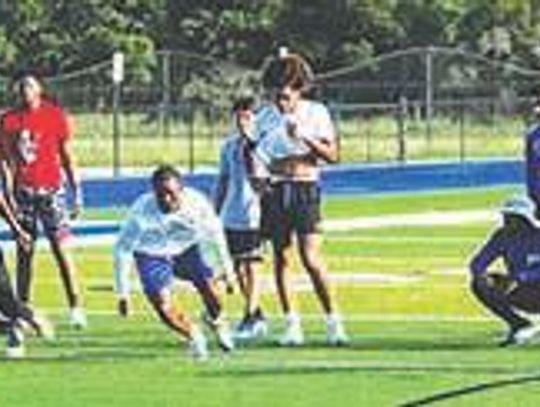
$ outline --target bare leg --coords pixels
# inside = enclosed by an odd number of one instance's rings
[[[146,295],[149,301],[160,318],[167,326],[187,339],[191,339],[194,327],[194,325],[185,313],[175,308],[172,301],[170,292],[164,289],[161,293],[152,295]]]
[[[246,313],[249,315],[255,315],[256,312],[261,312],[260,301],[261,292],[259,271],[256,262],[252,261],[245,261],[245,272],[247,289],[246,304]]]
[[[216,288],[214,284],[211,280],[200,280],[202,281],[193,282],[202,299],[205,305],[208,315],[214,320],[218,319],[221,313],[222,309],[222,305],[217,292]]]
[[[289,265],[290,245],[285,247],[274,245],[274,269],[277,289],[282,309],[285,314],[289,314],[293,310],[292,301],[292,292],[289,274]]]
[[[330,293],[326,268],[323,260],[320,254],[321,238],[320,234],[308,234],[298,236],[298,244],[300,256],[303,264],[308,272],[315,290],[315,292],[323,309],[326,314],[331,314],[336,309]]]
[[[33,274],[32,262],[33,260],[35,245],[35,240],[34,238],[29,248],[25,248],[18,244],[16,250],[17,265],[16,284],[16,290],[18,298],[22,301],[26,303],[30,301],[31,293],[31,285]]]
[[[194,284],[200,295],[205,305],[210,320],[206,321],[214,331],[218,340],[219,345],[222,350],[226,352],[229,352],[233,350],[235,346],[229,328],[227,320],[224,317],[222,313],[222,304],[213,281],[205,278],[204,280],[194,281]]]
[[[253,316],[256,312],[260,312],[260,282],[256,262],[248,260],[243,260],[239,261],[237,260],[235,264],[235,269],[237,274],[240,287],[245,300],[245,316]]]
[[[56,237],[50,237],[49,240],[52,252],[59,268],[60,274],[66,295],[69,306],[73,308],[81,306],[81,298],[76,269],[72,259],[69,253]]]

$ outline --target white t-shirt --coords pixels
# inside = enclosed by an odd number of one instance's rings
[[[301,99],[292,114],[282,114],[274,104],[262,106],[257,112],[256,119],[256,135],[257,145],[256,152],[264,162],[270,163],[274,160],[289,157],[306,155],[310,150],[301,139],[324,140],[335,140],[336,134],[328,109],[322,103]],[[288,120],[296,125],[298,138],[294,139],[288,136],[286,128]]]
[[[160,210],[155,196],[153,192],[143,194],[134,202],[117,238],[114,250],[114,260],[116,287],[118,293],[122,295],[129,293],[129,273],[133,253],[137,252],[154,256],[170,257],[182,254],[192,246],[198,244],[205,259],[213,267],[224,273],[232,273],[232,263],[228,252],[221,222],[207,198],[201,193],[189,187],[184,187],[182,194],[182,205],[178,211],[171,213],[164,213]]]

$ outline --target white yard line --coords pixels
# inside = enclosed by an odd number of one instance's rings
[[[490,322],[494,321],[493,317],[489,316],[454,315],[442,314],[409,314],[405,313],[401,314],[377,313],[360,313],[350,314],[348,313],[342,316],[345,321],[356,322],[397,322],[401,321],[424,322]],[[118,316],[116,309],[99,309],[94,308],[86,310],[88,316]],[[55,307],[38,308],[48,315],[52,315],[58,317],[67,316],[67,308]],[[308,321],[323,321],[325,316],[321,313],[301,313],[301,319]],[[143,316],[152,315],[150,309],[145,306],[137,306],[133,307],[131,315],[138,316]],[[266,315],[271,321],[282,322],[284,318],[282,314],[276,313],[266,313]],[[236,317],[240,317],[239,313]]]
[[[499,216],[496,211],[490,210],[470,210],[468,211],[429,211],[420,213],[378,216],[330,220],[324,222],[324,229],[330,231],[347,231],[351,230],[389,227],[404,226],[422,226],[445,225],[450,225],[479,222],[490,221],[495,222]]]

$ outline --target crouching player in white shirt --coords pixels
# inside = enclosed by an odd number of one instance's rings
[[[216,333],[220,347],[225,351],[231,351],[234,347],[227,322],[222,314],[222,306],[215,284],[217,277],[224,277],[229,290],[229,277],[232,273],[232,264],[226,246],[222,225],[211,204],[201,193],[183,185],[180,174],[171,165],[162,165],[154,171],[151,179],[153,191],[140,196],[134,203],[117,239],[114,252],[114,262],[117,294],[119,295],[118,307],[119,313],[123,316],[129,315],[129,276],[130,264],[133,258],[146,297],[164,323],[170,328],[189,341],[189,350],[196,359],[204,359],[208,357],[207,342],[201,329],[181,310],[175,307],[172,300],[171,290],[175,278],[187,280],[192,283],[201,297],[206,308],[207,320]]]

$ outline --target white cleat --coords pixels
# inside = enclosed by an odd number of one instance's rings
[[[188,343],[188,352],[191,356],[191,357],[197,361],[205,361],[209,358],[209,354],[208,350],[206,337],[204,335],[198,328],[195,328],[191,338]]]
[[[298,346],[304,344],[304,337],[301,325],[300,318],[296,315],[290,315],[286,317],[286,324],[285,331],[278,340],[278,344],[282,346]]]
[[[36,313],[34,316],[33,321],[35,325],[36,333],[42,338],[46,341],[51,342],[56,339],[56,335],[54,326],[47,318],[42,315]]]
[[[10,327],[7,333],[6,352],[6,357],[12,359],[19,359],[25,357],[24,337],[22,330],[16,327]]]
[[[334,346],[343,346],[349,344],[349,339],[345,331],[341,317],[338,315],[332,314],[327,317],[326,325],[327,331],[327,343]]]
[[[518,330],[514,335],[514,339],[515,343],[519,345],[524,344],[535,343],[540,341],[540,325],[534,324],[535,325],[528,326]]]
[[[264,318],[254,318],[252,319],[244,320],[238,325],[234,331],[233,335],[235,340],[245,341],[267,336],[268,334],[268,324]]]
[[[232,333],[228,322],[226,318],[223,313],[214,319],[212,319],[206,312],[202,318],[209,328],[213,330],[217,338],[219,347],[225,352],[231,352],[235,349],[235,345]]]
[[[235,349],[235,345],[228,323],[225,321],[219,321],[219,323],[215,325],[215,332],[218,342],[220,348],[225,352],[231,352]]]
[[[75,307],[70,309],[69,314],[69,322],[70,326],[76,329],[81,330],[87,328],[88,322],[87,323],[87,318],[83,308],[77,307]]]

